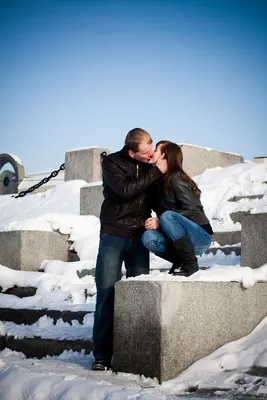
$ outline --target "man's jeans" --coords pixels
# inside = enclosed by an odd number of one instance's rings
[[[165,211],[160,217],[160,228],[157,230],[147,230],[142,237],[142,241],[145,247],[150,251],[157,254],[164,252],[168,248],[172,241],[178,240],[186,234],[189,238],[194,248],[195,255],[201,255],[209,248],[212,238],[202,227],[191,221],[187,218],[174,211]]]
[[[149,273],[149,252],[143,245],[140,237],[136,238],[126,238],[100,233],[100,240],[96,268],[96,278],[97,296],[93,331],[94,351],[94,355],[96,359],[104,359],[108,365],[112,357],[113,349],[113,328],[114,306],[114,284],[121,279],[122,271],[122,264],[124,260],[126,271],[126,277],[134,277],[138,275]]]

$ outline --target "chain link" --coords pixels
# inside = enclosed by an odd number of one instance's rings
[[[22,191],[16,196],[14,197],[17,198],[24,197],[26,194],[31,193],[35,190],[39,188],[41,186],[46,183],[52,178],[56,177],[60,171],[66,170],[65,169],[65,163],[63,163],[58,170],[53,171],[49,176],[44,178],[38,183],[34,185],[28,189],[24,191]]]
[[[107,152],[106,151],[102,151],[104,152],[101,152],[100,157],[101,155],[101,163],[106,155],[107,157]]]

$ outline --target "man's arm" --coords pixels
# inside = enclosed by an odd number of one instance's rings
[[[139,194],[144,191],[151,186],[151,185],[162,177],[162,173],[160,169],[156,166],[147,171],[145,175],[132,179],[132,177],[127,177],[122,169],[114,162],[107,157],[103,159],[102,165],[103,181],[105,181],[110,188],[119,196],[126,199],[133,197]]]

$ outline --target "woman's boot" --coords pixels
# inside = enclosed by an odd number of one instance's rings
[[[172,242],[172,245],[175,251],[177,259],[181,260],[181,261],[183,265],[180,271],[172,273],[175,275],[188,277],[199,270],[198,263],[197,259],[194,252],[194,249],[190,240],[186,234],[182,237]]]
[[[159,257],[172,263],[173,264],[169,272],[169,274],[173,274],[176,269],[178,269],[182,268],[182,262],[179,261],[177,257],[177,255],[174,249],[171,245],[169,245],[164,252],[159,253],[155,253],[155,255]]]

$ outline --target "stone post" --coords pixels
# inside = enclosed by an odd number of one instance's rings
[[[103,148],[91,147],[89,148],[73,150],[66,152],[65,159],[65,181],[74,180],[79,179],[84,180],[89,183],[99,181],[102,179],[101,158],[101,153],[105,151],[105,152],[109,153],[109,150]]]

